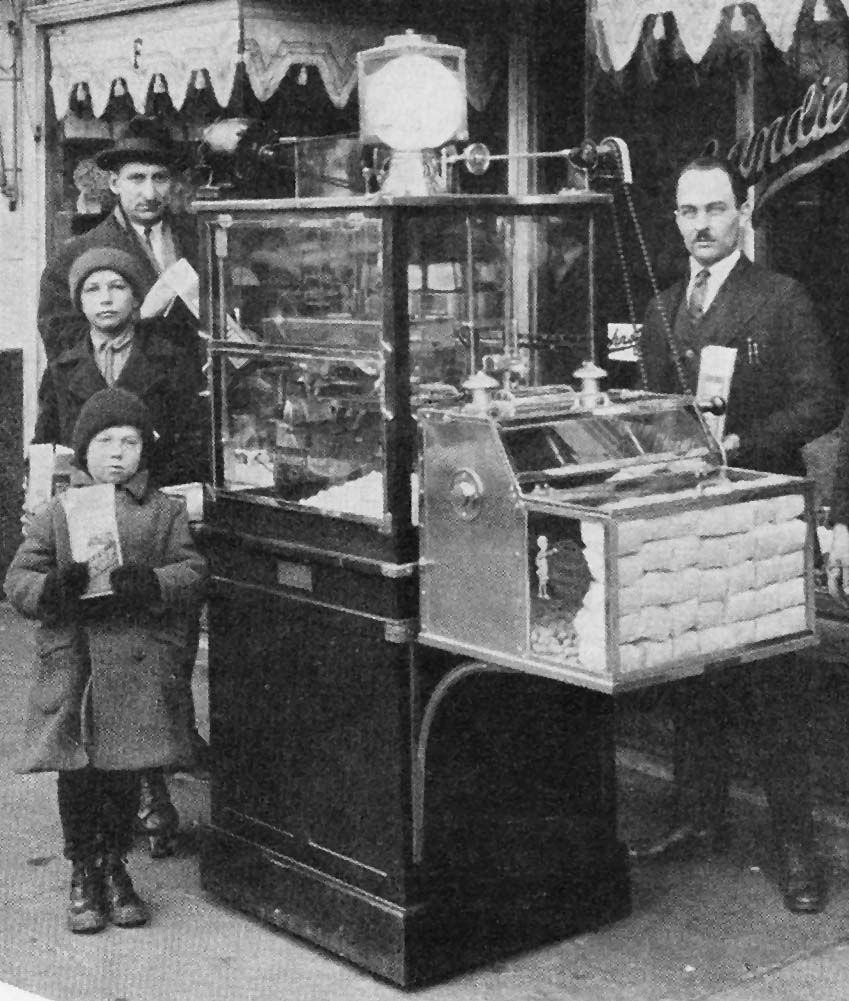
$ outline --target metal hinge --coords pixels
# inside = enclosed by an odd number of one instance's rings
[[[387,642],[401,644],[413,641],[418,633],[419,624],[418,619],[401,619],[397,620],[387,620],[384,625],[384,637]]]

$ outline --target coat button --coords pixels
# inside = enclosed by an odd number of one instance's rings
[[[689,348],[684,351],[685,358],[689,361],[692,361],[696,356],[696,352],[691,348]]]

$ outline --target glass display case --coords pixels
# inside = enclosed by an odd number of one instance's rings
[[[814,642],[812,575],[813,529],[811,485],[804,480],[728,467],[693,398],[621,390],[585,399],[578,394],[529,390],[477,403],[422,411],[424,500],[421,541],[421,641],[500,664],[611,692],[701,671],[709,664],[751,660]]]
[[[421,405],[458,399],[465,379],[482,369],[509,387],[534,380],[532,345],[554,335],[572,337],[576,364],[592,354],[592,209],[607,202],[605,195],[577,192],[549,198],[457,197],[410,199],[218,204],[199,208],[208,256],[207,321],[210,329],[218,445],[213,484],[217,494],[241,494],[241,499],[284,508],[299,507],[370,524],[390,533],[393,519],[414,522],[416,489],[412,416]]]
[[[516,404],[539,377],[535,345],[560,335],[575,345],[575,365],[591,356],[593,215],[610,204],[606,195],[580,192],[548,197],[476,196],[212,203],[197,207],[202,240],[202,313],[210,339],[210,381],[215,453],[201,534],[212,572],[209,623],[210,730],[213,753],[209,818],[201,837],[200,872],[205,890],[406,987],[431,981],[527,947],[593,928],[626,914],[630,905],[627,853],[617,834],[611,700],[596,691],[511,672],[424,644],[419,639],[420,417],[429,408],[460,405],[468,380],[493,384]],[[540,441],[515,444],[529,456],[523,477],[550,467],[567,445]],[[588,438],[571,442],[588,458],[600,451]]]

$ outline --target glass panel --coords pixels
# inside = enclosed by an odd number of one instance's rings
[[[406,306],[409,316],[411,402],[414,410],[421,405],[459,400],[464,380],[483,369],[516,395],[529,391],[532,346],[553,331],[585,344],[590,326],[587,261],[589,248],[588,213],[553,209],[517,215],[502,204],[436,205],[425,213],[401,205],[379,215],[369,206],[300,211],[289,206],[239,217],[226,228],[226,256],[214,259],[224,309],[213,312],[213,354],[218,357],[223,466],[218,485],[292,503],[309,504],[338,513],[384,518],[385,510],[383,412],[396,401],[384,399],[384,359],[391,356],[393,337],[404,337],[405,322],[392,329]],[[570,449],[589,461],[589,440],[569,441],[566,427],[543,435],[532,458],[516,461],[523,476],[565,465]],[[394,246],[406,253],[395,295],[402,297],[387,317],[382,234],[387,222],[407,228]],[[624,432],[595,444],[597,460],[615,456]],[[221,234],[210,220],[214,246]]]
[[[501,353],[504,342],[504,294],[506,285],[503,238],[504,220],[494,215],[437,214],[412,219],[409,232],[408,299],[410,327],[411,373],[413,391],[426,399],[441,395],[450,397],[447,387],[458,389],[470,374],[482,367],[485,354]]]
[[[223,360],[222,374],[223,392],[222,434],[224,487],[236,490],[244,490],[338,512],[380,519],[384,512],[384,447],[381,409],[382,393],[380,360],[307,355],[257,359],[232,355]]]
[[[274,217],[273,225],[234,226],[229,232],[225,278],[230,316],[226,339],[245,343],[287,346],[304,345],[333,349],[380,350],[382,326],[382,262],[380,221],[355,212],[330,215],[282,214]]]
[[[589,355],[588,234],[587,218],[482,214],[436,214],[411,221],[408,278],[413,387],[426,396],[437,382],[459,388],[469,375],[481,369],[513,385],[527,383],[531,377],[528,356],[519,349],[531,347],[555,347],[570,358],[555,373],[570,379],[572,370]]]
[[[259,222],[235,224],[228,230],[228,256],[223,263],[227,316],[224,340],[233,347],[221,359],[223,486],[278,500],[314,506],[333,512],[381,520],[384,514],[383,367],[382,229],[380,220],[355,212],[311,214],[284,212]]]
[[[522,425],[503,428],[503,441],[520,482],[530,486],[554,482],[559,486],[606,486],[610,490],[632,490],[652,479],[649,489],[657,489],[657,479],[666,476],[705,476],[721,467],[721,453],[707,430],[694,404],[678,401],[646,400],[629,406],[614,403],[603,410],[576,412],[560,420],[527,422]]]

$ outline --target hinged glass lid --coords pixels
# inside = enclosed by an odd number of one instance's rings
[[[648,493],[671,487],[684,487],[719,475],[722,465],[721,451],[707,428],[695,401],[687,397],[657,397],[647,393],[611,392],[609,404],[587,410],[578,408],[554,418],[537,419],[530,417],[502,422],[501,436],[521,489],[569,491],[572,499],[601,503],[623,493]]]

